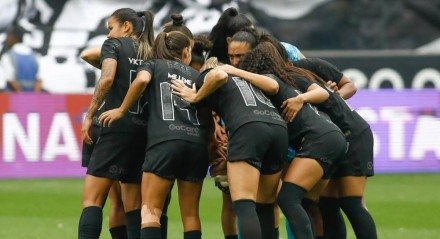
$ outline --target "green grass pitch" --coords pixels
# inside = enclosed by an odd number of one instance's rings
[[[82,179],[48,179],[46,180],[0,180],[0,238],[5,239],[58,239],[77,238],[77,225],[81,209]],[[440,239],[440,174],[396,174],[394,175],[378,175],[370,179],[367,187],[366,200],[369,209],[375,219],[380,239],[412,239],[416,238],[425,239]],[[204,239],[219,239],[223,238],[221,229],[220,216],[221,198],[220,191],[215,188],[212,180],[206,180],[201,201],[201,214]],[[182,238],[182,230],[176,198],[176,192],[174,192],[169,212],[169,239]],[[101,238],[106,239],[110,238],[107,225],[108,219],[105,212],[103,229]],[[349,233],[348,238],[354,238],[353,234],[348,223]],[[281,237],[285,238],[285,230],[281,230]]]

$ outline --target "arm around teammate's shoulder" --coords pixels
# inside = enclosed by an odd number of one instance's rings
[[[265,93],[269,95],[273,95],[277,93],[279,89],[279,85],[276,80],[275,80],[268,76],[254,73],[237,68],[231,65],[223,65],[218,67],[218,68],[223,70],[229,74],[231,74],[239,77],[247,81],[253,85],[260,89]]]

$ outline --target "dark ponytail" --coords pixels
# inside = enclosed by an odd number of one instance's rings
[[[184,34],[179,31],[172,31],[168,33],[163,32],[158,35],[154,43],[154,57],[159,59],[163,59],[179,61],[181,60],[183,50],[187,47],[190,47],[190,39]]]
[[[192,57],[191,64],[195,63],[203,65],[207,56],[208,52],[212,49],[212,44],[209,40],[206,35],[196,35],[194,38],[194,46],[192,50]]]
[[[228,63],[229,59],[227,55],[227,43],[226,38],[230,37],[239,31],[247,27],[251,27],[253,24],[244,14],[238,13],[237,9],[233,8],[227,8],[221,15],[218,21],[211,31],[209,36],[209,40],[213,43],[213,47],[209,55],[217,57],[220,62]]]
[[[131,23],[133,27],[133,35],[138,39],[139,47],[138,57],[143,59],[147,59],[151,58],[152,54],[153,35],[154,33],[152,23],[153,25],[153,15],[150,11],[141,12],[137,12],[130,8],[122,8],[115,11],[111,16],[117,20],[121,24],[127,21]]]
[[[184,24],[184,20],[181,14],[177,13],[173,13],[171,16],[172,21],[167,23],[163,26],[163,32],[179,31],[180,32],[184,34],[193,41],[194,37],[192,33]]]

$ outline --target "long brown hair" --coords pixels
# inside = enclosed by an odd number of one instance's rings
[[[154,54],[155,58],[180,61],[181,60],[183,50],[187,47],[190,47],[190,39],[184,34],[178,31],[172,31],[167,33],[163,32],[159,34],[156,38],[154,45]]]
[[[253,50],[248,53],[240,60],[240,64],[239,66],[241,69],[260,74],[272,74],[276,76],[288,84],[298,89],[298,85],[296,83],[296,78],[300,77],[304,78],[310,82],[320,84],[325,83],[324,81],[313,73],[307,70],[297,67],[293,65],[289,62],[284,61],[282,57],[275,46],[269,42],[263,41],[258,44]]]

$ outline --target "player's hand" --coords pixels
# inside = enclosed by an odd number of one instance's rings
[[[326,84],[326,86],[335,92],[337,92],[339,89],[336,83],[332,81],[327,81]]]
[[[102,113],[99,117],[99,121],[102,126],[105,127],[110,127],[112,123],[119,119],[123,117],[124,113],[123,115],[122,109],[121,111],[120,108],[116,108]]]
[[[280,107],[284,108],[282,114],[282,116],[286,122],[292,122],[296,115],[301,109],[303,105],[304,104],[302,98],[297,96],[297,97],[290,98],[283,102],[282,106]]]
[[[81,132],[82,136],[82,140],[87,144],[92,144],[93,142],[90,136],[92,123],[93,123],[93,119],[86,117],[83,122]]]
[[[178,96],[179,96],[186,101],[190,103],[196,103],[195,99],[196,95],[196,87],[194,83],[192,86],[192,88],[187,87],[181,80],[171,80],[171,88],[173,89],[172,93]]]

